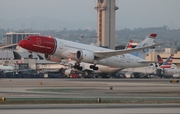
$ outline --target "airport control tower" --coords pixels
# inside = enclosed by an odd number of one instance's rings
[[[94,8],[97,10],[97,37],[99,46],[106,47],[111,49],[115,49],[115,11],[119,9],[120,8],[116,7],[115,2],[116,4],[116,0],[98,0],[97,3],[97,7]]]

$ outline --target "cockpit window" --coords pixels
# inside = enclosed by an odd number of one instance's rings
[[[30,38],[23,38],[26,40],[30,40]]]

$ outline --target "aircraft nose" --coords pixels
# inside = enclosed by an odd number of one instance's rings
[[[21,41],[20,40],[18,44],[20,47],[24,47],[25,45],[24,41],[22,40]]]

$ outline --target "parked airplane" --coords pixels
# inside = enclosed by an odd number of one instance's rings
[[[132,68],[127,68],[122,70],[122,72],[129,72],[129,74],[134,73],[132,72],[138,73],[142,73],[147,75],[142,75],[145,76],[145,77],[149,75],[156,74],[157,73],[157,69],[161,69],[165,66],[167,70],[167,68],[171,68],[172,59],[171,61],[171,59],[173,55],[172,53],[167,59],[165,62],[164,62],[160,56],[158,55],[157,54],[158,62],[159,63],[153,63],[146,67],[142,67]]]
[[[180,69],[176,67],[173,66],[176,66],[172,64],[173,59],[174,55],[175,54],[171,54],[166,61],[167,62],[165,62],[156,70],[160,70],[159,71],[162,75],[166,77],[167,76],[172,76],[174,78],[180,78]],[[161,59],[162,59],[160,56],[158,57]]]
[[[133,47],[132,42],[133,44],[133,40],[130,40],[126,46],[125,50],[126,49],[131,49],[136,47],[137,46]]]
[[[157,34],[151,34],[141,43],[136,46],[137,47],[132,49],[118,50],[113,50],[95,46],[84,44],[74,42],[45,36],[28,36],[24,39],[19,42],[19,46],[31,51],[43,53],[48,55],[52,55],[56,56],[60,58],[64,58],[66,59],[71,58],[71,59],[76,61],[74,68],[77,68],[78,70],[82,70],[82,66],[79,63],[84,62],[90,63],[94,64],[89,67],[94,70],[98,70],[98,67],[95,65],[98,64],[115,67],[118,68],[137,67],[146,66],[153,61],[147,61],[144,59],[149,49],[149,48],[157,46],[164,44],[165,43],[156,44],[152,45],[154,42],[155,38]],[[132,51],[135,55],[130,54]]]
[[[165,62],[161,65],[160,64],[160,68],[171,68],[173,59],[174,58],[174,54],[170,54],[170,55]],[[161,55],[156,56],[158,57],[158,61],[163,61],[161,57],[159,56]]]

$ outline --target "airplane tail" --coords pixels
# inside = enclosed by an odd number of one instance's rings
[[[164,62],[162,58],[161,59],[160,55],[157,55],[157,58],[158,62],[157,63],[153,63],[149,66],[152,66],[156,68],[159,68]]]
[[[160,55],[157,55],[158,63],[159,61],[159,66],[161,66],[164,62],[162,58],[161,59]]]
[[[156,34],[151,34],[147,37],[146,38],[145,40],[144,40],[135,47],[136,48],[141,48],[141,47],[153,45],[156,37],[158,35]],[[146,56],[149,52],[150,48],[148,49],[142,50],[138,52],[135,52],[131,53],[132,55],[137,56],[143,59],[145,59]]]
[[[132,49],[132,46],[133,40],[130,40],[126,46],[125,50],[126,49]]]
[[[171,68],[173,59],[174,58],[174,54],[171,54],[167,59],[160,67],[161,68]],[[161,57],[160,56],[160,58],[161,58]]]

